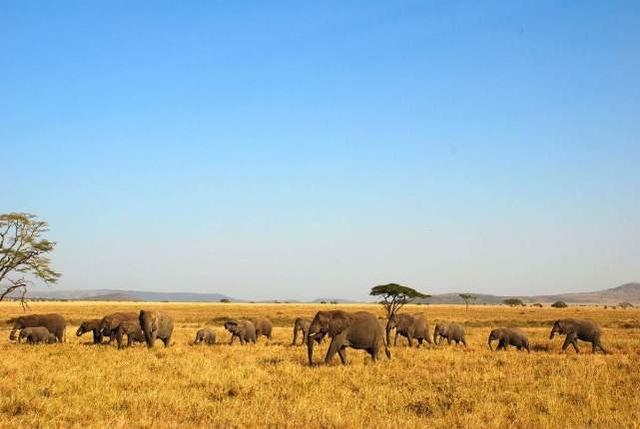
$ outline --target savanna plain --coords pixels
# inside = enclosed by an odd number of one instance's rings
[[[464,306],[407,305],[402,312],[425,314],[432,331],[435,323],[454,321],[465,326],[469,348],[444,345],[410,349],[402,337],[391,350],[393,359],[373,363],[366,352],[348,349],[349,365],[343,366],[336,355],[333,365],[308,366],[305,346],[291,346],[293,321],[297,317],[312,318],[318,309],[366,310],[377,314],[383,324],[383,309],[377,305],[285,304],[246,304],[79,302],[31,302],[28,313],[61,313],[67,320],[66,343],[50,345],[19,345],[8,340],[11,319],[25,313],[17,303],[0,303],[0,427],[17,427],[305,427],[640,427],[640,309],[605,309],[601,306],[577,306],[564,309],[473,305],[467,311]],[[120,351],[114,345],[92,345],[91,333],[79,338],[74,335],[80,321],[118,311],[136,311],[140,309],[163,309],[176,320],[172,346],[166,349],[159,343],[150,351],[142,343]],[[591,318],[601,323],[609,355],[593,354],[589,345],[581,342],[582,354],[561,354],[562,338],[548,339],[553,320],[566,317]],[[260,338],[255,345],[227,344],[231,336],[221,327],[226,317],[247,318],[255,316],[269,316],[275,325],[273,339]],[[490,352],[486,342],[490,329],[503,326],[520,327],[530,336],[531,353],[512,351]],[[216,330],[218,345],[191,345],[197,329],[209,325]],[[315,349],[315,362],[321,363],[329,343],[325,341]]]

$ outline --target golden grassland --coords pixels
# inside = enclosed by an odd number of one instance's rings
[[[333,366],[307,366],[305,347],[290,347],[293,318],[300,316],[312,317],[318,309],[368,310],[382,316],[381,307],[373,305],[120,303],[86,302],[32,302],[29,312],[60,312],[69,322],[65,344],[28,346],[9,342],[10,319],[24,313],[17,303],[0,303],[0,417],[0,427],[230,427],[598,427],[640,427],[640,310],[605,310],[601,307],[539,308],[509,308],[501,306],[471,306],[467,312],[463,306],[407,306],[403,311],[425,313],[432,329],[436,321],[455,321],[464,324],[470,348],[445,346],[409,349],[404,338],[392,350],[392,358],[373,363],[365,352],[348,349],[349,365],[343,367],[336,356]],[[77,339],[74,332],[82,319],[99,317],[115,311],[136,311],[141,308],[161,308],[174,316],[176,323],[172,347],[165,349],[159,344],[151,351],[141,344],[119,352],[115,346],[91,346],[90,334]],[[593,318],[604,327],[604,343],[611,355],[593,354],[584,342],[581,355],[559,353],[563,339],[548,340],[552,321],[562,317]],[[225,317],[249,317],[260,315],[271,317],[275,325],[273,340],[260,339],[256,345],[226,345],[230,337],[221,326]],[[533,352],[489,352],[486,341],[489,330],[501,326],[519,326],[529,334]],[[206,325],[214,326],[219,344],[210,347],[190,345],[197,329]],[[316,348],[315,360],[320,363],[328,346],[326,341]]]

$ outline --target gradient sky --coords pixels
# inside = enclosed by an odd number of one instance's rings
[[[28,211],[50,222],[50,237],[58,242],[53,261],[62,274],[60,289],[105,288],[222,293],[244,299],[364,298],[372,285],[396,281],[426,292],[469,291],[502,294],[528,294],[601,289],[640,279],[640,2],[560,1],[519,2],[366,1],[312,2],[3,2],[0,11],[0,145],[3,173],[0,212]]]

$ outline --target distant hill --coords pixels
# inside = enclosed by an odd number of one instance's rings
[[[472,294],[477,297],[475,303],[480,304],[501,304],[505,298],[518,298],[527,303],[551,303],[560,300],[570,303],[577,304],[617,304],[621,302],[629,302],[635,304],[640,304],[640,283],[629,283],[616,287],[598,291],[589,292],[569,293],[550,295],[518,296],[506,296],[482,294]],[[418,300],[417,302],[436,304],[462,304],[465,302],[460,298],[458,293],[447,293],[434,295],[428,299]]]
[[[30,297],[36,299],[111,301],[191,302],[219,302],[223,299],[233,302],[243,302],[218,293],[157,292],[102,289],[80,290],[37,289],[30,292]],[[598,291],[549,295],[521,296],[506,296],[486,294],[474,294],[477,298],[475,304],[501,304],[505,298],[520,298],[526,303],[551,303],[559,300],[575,304],[618,304],[625,301],[634,304],[640,304],[640,283],[628,283],[617,287]],[[417,300],[416,302],[435,304],[464,304],[458,293],[447,293],[445,294],[436,294],[427,299]],[[312,301],[312,303],[330,302],[347,303],[358,303],[359,301],[335,298],[319,298]],[[259,301],[260,302],[301,302],[294,300],[277,300]]]
[[[85,290],[62,290],[48,289],[46,290],[35,290],[30,293],[30,298],[51,299],[76,300],[109,301],[141,301],[162,302],[166,301],[175,302],[218,302],[222,299],[234,300],[227,296],[215,293],[150,292],[142,291],[101,289]]]

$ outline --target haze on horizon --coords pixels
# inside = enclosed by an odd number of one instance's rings
[[[637,2],[423,2],[244,3],[82,3],[12,2],[0,10],[0,145],[3,155],[3,195],[0,212],[31,211],[52,225],[48,237],[59,242],[53,256],[55,268],[63,273],[59,289],[101,288],[222,293],[240,299],[311,299],[321,297],[362,298],[375,284],[398,282],[432,294],[452,291],[520,295],[595,290],[640,280],[640,114],[640,8]]]

